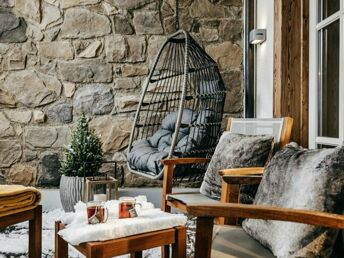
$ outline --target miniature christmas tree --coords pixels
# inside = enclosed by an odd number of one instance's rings
[[[103,159],[102,145],[100,140],[93,130],[89,128],[89,121],[85,114],[82,114],[78,122],[77,127],[72,136],[72,140],[70,145],[65,149],[65,159],[62,163],[60,171],[66,176],[77,176],[81,177],[86,176],[93,176],[97,175],[102,164],[101,163]]]

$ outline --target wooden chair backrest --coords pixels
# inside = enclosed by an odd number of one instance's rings
[[[246,134],[255,135],[265,134],[274,136],[275,146],[279,148],[283,147],[290,142],[291,135],[293,123],[293,119],[289,117],[285,117],[283,118],[229,118],[227,126],[227,131],[234,133]]]

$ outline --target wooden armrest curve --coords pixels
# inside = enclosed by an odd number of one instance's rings
[[[210,159],[208,158],[174,158],[170,159],[165,159],[161,160],[162,164],[165,165],[179,165],[188,164],[205,163],[209,163],[210,161]]]
[[[260,175],[264,173],[264,167],[250,167],[246,168],[240,168],[224,169],[219,171],[219,173],[221,176],[228,175]]]
[[[186,207],[188,213],[198,217],[224,217],[231,216],[243,218],[286,221],[333,228],[344,229],[344,215],[333,214],[329,213],[316,211],[296,209],[257,205],[253,205],[230,203],[208,204],[206,205],[201,203],[197,204],[195,203]]]

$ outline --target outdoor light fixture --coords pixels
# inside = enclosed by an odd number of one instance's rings
[[[262,42],[266,41],[266,29],[254,29],[250,31],[249,40],[250,44],[254,44],[253,45],[264,43]]]

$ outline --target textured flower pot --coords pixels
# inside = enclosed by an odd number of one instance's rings
[[[74,210],[74,205],[79,201],[83,199],[84,185],[84,178],[82,177],[71,177],[63,175],[62,176],[60,182],[60,197],[63,208],[65,212],[73,212]]]

